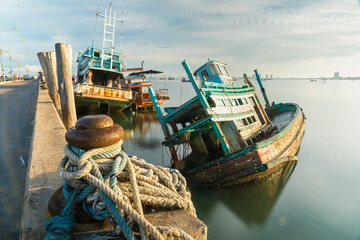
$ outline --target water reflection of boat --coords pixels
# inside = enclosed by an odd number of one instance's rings
[[[297,162],[290,162],[282,163],[280,167],[272,174],[264,178],[244,184],[221,189],[191,188],[192,192],[192,197],[196,205],[197,213],[205,219],[210,217],[213,209],[220,203],[222,203],[234,214],[245,223],[249,225],[261,225],[265,223],[269,217],[278,199],[296,167]],[[213,201],[207,201],[210,197]]]
[[[145,142],[146,134],[153,132],[153,128],[154,124],[158,124],[158,120],[156,115],[157,114],[151,111],[146,112],[137,112],[136,114],[132,114],[121,112],[111,112],[110,115],[114,121],[122,127],[124,131],[124,140],[131,139],[136,141],[141,147],[150,148],[154,148],[154,144],[159,144],[156,142]]]
[[[228,208],[242,220],[249,225],[254,224],[260,225],[266,222],[282,191],[286,185],[296,166],[297,162],[293,161],[294,162],[287,162],[282,164],[281,168],[280,168],[272,174],[262,179],[258,179],[257,181],[224,189],[219,189],[218,193],[220,201],[224,203]]]

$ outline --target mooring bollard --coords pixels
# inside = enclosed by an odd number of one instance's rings
[[[71,145],[85,150],[89,150],[95,148],[105,147],[116,143],[120,141],[124,136],[124,132],[121,126],[113,123],[113,120],[109,116],[105,115],[91,115],[80,118],[76,123],[75,127],[70,128],[66,133],[65,137],[67,142]]]
[[[59,166],[60,176],[65,179],[64,186],[55,191],[49,200],[48,211],[51,218],[47,221],[46,226],[47,235],[45,239],[57,239],[70,238],[72,233],[85,233],[102,231],[106,228],[119,238],[122,234],[127,239],[133,239],[137,233],[144,239],[152,238],[157,240],[170,239],[175,236],[180,236],[187,240],[198,239],[206,239],[207,227],[196,216],[196,212],[191,199],[191,195],[186,186],[186,180],[178,170],[153,165],[135,157],[130,157],[121,150],[122,140],[124,133],[122,128],[113,122],[111,118],[105,115],[91,115],[79,119],[74,126],[66,132],[65,138],[69,144],[64,147],[65,155]]]
[[[86,150],[90,150],[96,148],[105,147],[119,142],[124,137],[124,132],[121,126],[117,124],[114,124],[112,119],[105,115],[91,115],[80,118],[76,123],[75,127],[70,128],[66,133],[65,138],[69,145]],[[97,220],[93,218],[83,210],[82,204],[75,204],[75,214],[74,218],[78,221],[74,226],[73,233],[81,232],[94,231],[106,228],[109,225],[103,220]],[[54,192],[49,201],[48,208],[49,217],[60,216],[66,204],[66,200],[63,193],[64,189],[61,187]]]

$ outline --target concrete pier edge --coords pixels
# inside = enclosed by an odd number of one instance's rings
[[[46,90],[39,89],[33,132],[32,140],[29,157],[24,197],[24,201],[20,235],[19,239],[43,239],[45,235],[44,227],[47,219],[46,212],[47,203],[51,195],[56,189],[62,185],[62,181],[57,170],[59,163],[64,156],[63,147],[66,143],[65,138],[65,128]]]

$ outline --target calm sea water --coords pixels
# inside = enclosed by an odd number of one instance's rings
[[[358,112],[360,104],[360,81],[334,80],[311,82],[307,80],[268,80],[263,83],[270,101],[281,102],[294,102],[299,104],[303,109],[307,119],[305,133],[298,156],[299,160],[297,164],[288,166],[265,181],[251,183],[223,189],[198,188],[190,187],[198,216],[208,227],[208,239],[316,239],[360,239],[360,185],[360,162],[358,152],[360,145],[359,135],[360,131],[360,113]],[[110,112],[111,117],[125,129],[125,136],[123,148],[129,155],[135,155],[157,165],[169,165],[170,161],[168,150],[162,147],[163,135],[161,128],[154,113],[139,112],[134,115],[124,112]],[[167,81],[166,85],[170,92],[171,100],[164,105],[169,106],[177,106],[195,95],[190,83],[181,83],[177,81]],[[157,81],[157,88],[165,87],[164,81]]]

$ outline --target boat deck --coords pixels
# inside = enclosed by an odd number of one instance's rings
[[[277,115],[273,118],[271,119],[271,123],[273,126],[277,126],[278,130],[277,131],[279,132],[283,130],[291,121],[294,117],[295,111],[286,111],[288,112],[283,112]]]

